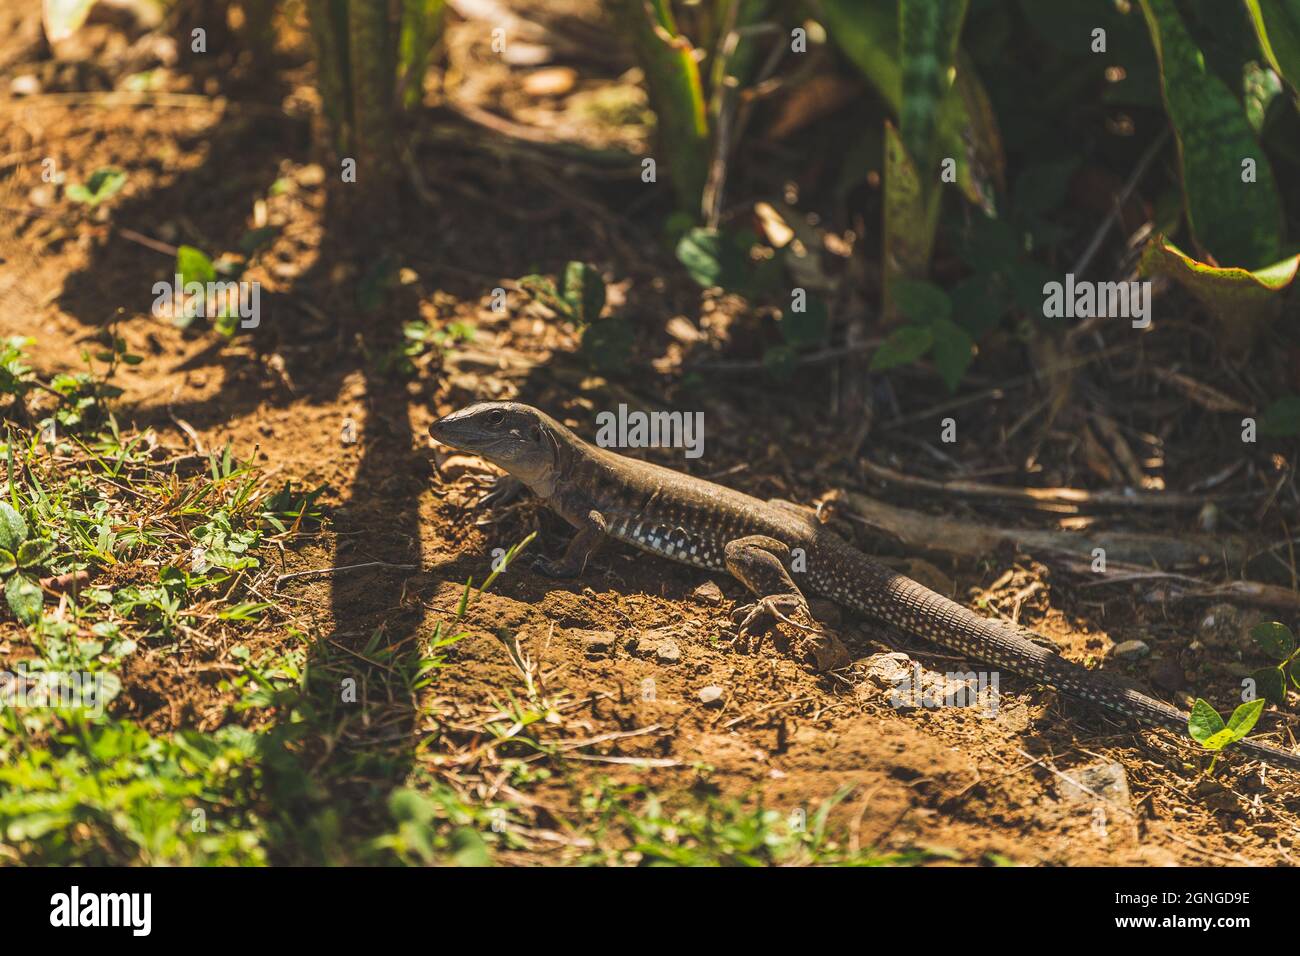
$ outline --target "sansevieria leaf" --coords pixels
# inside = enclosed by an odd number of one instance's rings
[[[1300,90],[1300,0],[1245,0],[1245,4],[1266,59],[1278,74],[1295,90]]]
[[[1140,0],[1161,69],[1162,95],[1176,134],[1182,174],[1183,193],[1188,223],[1197,245],[1222,266],[1256,269],[1276,261],[1279,255],[1282,217],[1277,187],[1269,161],[1254,136],[1242,106],[1226,85],[1206,68],[1204,58],[1183,21],[1173,0]]]
[[[1139,271],[1143,276],[1162,275],[1172,278],[1191,293],[1221,325],[1224,344],[1231,350],[1242,351],[1249,348],[1261,330],[1277,317],[1282,307],[1282,293],[1291,285],[1300,267],[1300,255],[1292,256],[1255,271],[1237,267],[1220,267],[1192,258],[1160,234],[1148,241],[1139,263]]]

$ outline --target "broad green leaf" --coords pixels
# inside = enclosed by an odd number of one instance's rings
[[[1265,705],[1265,700],[1261,698],[1239,705],[1228,720],[1227,729],[1232,732],[1234,740],[1238,740],[1247,735],[1257,722]]]
[[[903,141],[924,175],[931,173],[935,155],[938,120],[942,106],[950,88],[961,30],[967,11],[967,0],[898,0],[902,95],[899,125]]]
[[[81,27],[94,4],[94,0],[43,0],[43,17],[45,34],[50,42],[57,43],[71,36]]]
[[[1253,671],[1250,676],[1255,683],[1256,693],[1258,697],[1280,706],[1285,703],[1287,688],[1285,677],[1280,667],[1274,666]]]
[[[1160,65],[1164,100],[1175,129],[1180,156],[1184,200],[1189,225],[1198,245],[1211,253],[1217,262],[1253,269],[1278,259],[1282,222],[1279,198],[1270,162],[1253,135],[1240,103],[1223,82],[1206,69],[1204,58],[1192,40],[1173,0],[1140,0]],[[1255,182],[1243,182],[1243,161],[1254,160]]]
[[[606,291],[604,282],[598,270],[586,263],[572,260],[566,267],[563,281],[564,285],[563,298],[574,320],[581,325],[592,323],[598,319],[606,301]]]
[[[19,546],[28,536],[28,527],[21,515],[8,502],[0,502],[0,547],[12,553],[16,552]]]
[[[1253,627],[1250,632],[1251,638],[1264,654],[1279,660],[1283,660],[1290,656],[1296,647],[1295,639],[1287,626],[1278,622],[1261,622]]]
[[[54,542],[46,540],[45,541],[33,539],[23,542],[17,551],[16,558],[18,565],[25,568],[38,565],[46,559],[54,551]]]
[[[16,559],[13,553],[4,549],[0,549],[0,575],[5,575],[10,573],[16,569],[17,565]]]
[[[950,319],[942,318],[933,321],[930,325],[934,339],[933,357],[935,364],[949,391],[954,393],[974,358],[974,343],[968,332]]]
[[[114,196],[123,186],[127,180],[127,175],[124,171],[111,167],[106,167],[95,170],[85,184],[73,184],[67,187],[66,192],[68,198],[79,203],[96,206]]]
[[[1009,306],[1007,285],[1000,275],[976,274],[960,281],[951,289],[950,296],[954,313],[973,339],[978,340],[998,325]]]
[[[211,259],[199,249],[187,245],[183,245],[178,248],[176,263],[176,273],[180,275],[182,286],[191,282],[205,283],[216,282],[216,272]]]
[[[1221,717],[1215,709],[1205,700],[1198,698],[1195,703],[1189,716],[1188,725],[1188,731],[1191,737],[1204,745],[1211,737],[1225,730],[1225,725]]]
[[[1206,749],[1212,751],[1218,751],[1238,739],[1233,731],[1226,728],[1213,734],[1200,743]]]
[[[239,239],[238,246],[240,251],[247,255],[251,255],[259,249],[273,241],[278,232],[276,228],[267,226],[249,230]]]
[[[930,328],[909,324],[895,330],[873,355],[870,364],[870,371],[883,371],[903,365],[918,359],[928,351],[934,343],[933,335]]]
[[[5,589],[5,596],[9,607],[17,619],[24,624],[30,624],[39,619],[43,603],[43,595],[40,586],[19,574],[14,574],[9,579]]]
[[[1245,0],[1245,5],[1266,58],[1275,71],[1295,90],[1300,88],[1300,0]]]
[[[1242,268],[1221,268],[1197,260],[1189,256],[1161,235],[1153,237],[1144,250],[1139,265],[1142,276],[1163,275],[1172,278],[1191,293],[1220,324],[1229,347],[1237,351],[1248,348],[1260,331],[1276,318],[1282,307],[1282,292],[1292,283],[1300,266],[1300,254],[1252,272]]]
[[[122,683],[118,674],[107,671],[102,671],[97,673],[98,684],[95,702],[97,706],[102,706],[110,702],[121,694]]]
[[[618,372],[624,369],[633,349],[635,337],[631,323],[623,316],[610,316],[592,323],[583,329],[581,341],[581,352],[596,369],[611,372]]]
[[[694,228],[681,238],[676,248],[676,255],[696,282],[704,288],[717,287],[741,292],[748,287],[751,269],[747,246],[734,234],[703,228]]]
[[[950,317],[952,312],[952,303],[947,293],[937,285],[926,280],[898,279],[893,286],[894,303],[899,312],[912,322],[924,324],[934,320],[946,319]]]
[[[565,305],[553,281],[548,277],[536,274],[531,274],[518,278],[517,283],[519,287],[548,308],[559,313],[563,314],[565,310]]]
[[[805,302],[803,311],[797,311],[792,308],[784,311],[780,323],[781,333],[786,343],[796,349],[820,344],[824,342],[829,322],[828,312],[824,303],[818,299],[810,298]]]

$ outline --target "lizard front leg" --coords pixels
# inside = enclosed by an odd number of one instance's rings
[[[759,598],[754,604],[736,610],[736,616],[743,616],[739,628],[739,636],[743,637],[761,625],[766,629],[775,619],[805,633],[805,638],[798,643],[820,672],[844,666],[850,661],[849,654],[837,637],[830,632],[802,623],[796,617],[814,623],[806,599],[790,575],[787,565],[791,550],[779,541],[766,536],[756,535],[732,540],[724,547],[724,561],[729,572]]]
[[[539,558],[534,564],[533,569],[546,576],[554,578],[571,578],[579,576],[585,569],[588,559],[606,539],[607,524],[604,518],[599,512],[592,510],[578,527],[578,530],[567,546],[564,555],[558,560]]]
[[[724,563],[731,574],[759,598],[754,604],[738,609],[736,615],[745,615],[740,624],[740,635],[744,636],[760,625],[767,625],[774,619],[787,619],[790,614],[808,614],[807,601],[790,576],[783,559],[789,560],[789,548],[776,539],[760,535],[754,535],[728,541],[724,549]]]

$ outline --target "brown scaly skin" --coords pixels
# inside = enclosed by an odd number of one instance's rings
[[[791,568],[807,590],[868,616],[981,661],[1019,673],[1124,716],[1185,734],[1189,715],[1064,659],[1017,626],[981,617],[904,576],[875,563],[818,522],[807,510],[780,500],[763,501],[719,485],[593,446],[539,410],[520,403],[486,402],[450,414],[430,426],[430,436],[445,444],[482,456],[521,481],[578,530],[560,561],[539,561],[538,571],[561,578],[581,574],[591,553],[607,536],[685,564],[731,573],[759,598],[740,629],[742,634],[761,619],[808,608]],[[1245,739],[1236,746],[1246,754],[1273,764],[1300,770],[1300,755]]]

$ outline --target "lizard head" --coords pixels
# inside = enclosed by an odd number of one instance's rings
[[[429,434],[439,442],[477,455],[497,465],[529,485],[537,493],[547,497],[553,492],[557,468],[558,443],[553,430],[563,428],[547,415],[528,405],[512,402],[482,402],[449,414],[430,425]]]

